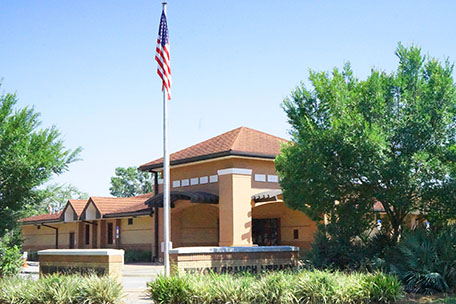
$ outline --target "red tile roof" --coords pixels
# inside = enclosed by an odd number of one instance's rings
[[[79,200],[73,199],[68,200],[68,202],[70,203],[77,215],[78,216],[80,216],[88,201],[87,199]]]
[[[153,193],[146,194],[133,197],[121,197],[117,198],[111,197],[90,197],[89,200],[93,202],[96,207],[100,212],[102,216],[106,214],[113,213],[118,213],[118,211],[134,206],[138,206],[143,203],[149,198],[153,196]]]
[[[60,212],[51,214],[43,214],[29,217],[18,220],[21,222],[27,223],[28,222],[39,222],[52,221],[56,221],[61,218],[62,212],[61,210]]]
[[[187,148],[171,154],[170,159],[171,165],[191,162],[199,160],[225,156],[228,155],[242,155],[269,158],[273,158],[280,153],[280,147],[282,143],[289,142],[285,139],[274,136],[269,134],[245,127],[240,127]],[[163,157],[140,166],[139,169],[145,171],[162,167]]]
[[[133,204],[130,205],[121,209],[119,209],[113,212],[108,213],[104,214],[108,217],[116,215],[128,214],[143,211],[149,209],[149,206],[145,204],[146,199],[141,202]]]

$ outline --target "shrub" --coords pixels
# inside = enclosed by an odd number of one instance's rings
[[[280,272],[270,273],[270,274],[261,276],[259,280],[256,280],[254,303],[258,303],[259,304],[264,303],[285,304],[292,303],[296,303],[299,301],[296,297],[296,281],[294,275],[290,273]]]
[[[403,289],[398,279],[393,276],[381,273],[369,274],[358,273],[348,274],[337,272],[304,270],[297,272],[283,272],[263,273],[258,275],[244,274],[230,275],[226,274],[188,275],[169,277],[160,276],[157,280],[148,284],[150,295],[154,302],[162,304],[175,303],[193,304],[202,303],[212,304],[225,303],[243,303],[268,304],[297,303],[301,304],[326,303],[355,304],[360,303],[390,303],[402,297]]]
[[[74,303],[89,304],[116,304],[120,303],[123,296],[121,283],[111,277],[98,277],[93,275],[85,277],[75,275],[68,276],[54,274],[40,279],[36,281],[30,279],[14,278],[5,278],[0,281],[0,304],[10,303],[33,304],[43,304],[47,303],[60,304]]]
[[[332,268],[343,270],[350,269],[357,269],[359,268],[364,257],[362,248],[359,243],[356,243],[349,239],[344,237],[334,236],[329,238],[324,230],[319,229],[315,234],[314,240],[312,243],[312,247],[309,253],[309,257],[314,267],[321,269]]]
[[[23,263],[23,259],[20,250],[17,246],[9,246],[5,243],[0,241],[0,277],[16,275],[19,272]]]
[[[192,292],[190,292],[190,285],[187,276],[177,276],[167,277],[160,275],[154,282],[148,283],[149,293],[154,302],[158,304],[164,304],[166,303],[171,304],[188,303],[188,299],[189,299]]]
[[[149,249],[149,251],[143,250],[126,250],[124,255],[125,263],[134,263],[147,262],[151,262],[152,260],[152,253]]]
[[[422,228],[414,230],[405,234],[389,258],[391,271],[399,276],[405,287],[406,291],[417,293],[422,293],[429,294],[437,292],[447,292],[455,289],[456,285],[456,228],[453,226],[449,226],[436,233],[433,233]]]
[[[81,303],[92,304],[112,304],[121,303],[121,299],[123,298],[123,293],[122,284],[116,279],[110,276],[106,276],[100,277],[96,275],[89,275],[91,276],[84,277],[78,289],[78,293],[77,297]]]
[[[403,289],[402,285],[399,280],[395,276],[389,275],[379,272],[376,273],[371,275],[367,275],[364,281],[363,288],[367,290],[370,296],[370,299],[375,303],[388,303],[396,301],[403,297]]]
[[[236,275],[222,274],[212,274],[208,276],[209,281],[205,283],[209,285],[206,295],[206,301],[197,303],[249,303],[253,302],[253,295],[258,292],[255,289],[253,276],[245,274]]]

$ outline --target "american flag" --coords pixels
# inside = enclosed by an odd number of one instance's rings
[[[165,11],[163,9],[161,16],[158,35],[157,42],[155,59],[158,63],[157,72],[162,80],[162,90],[166,89],[167,95],[167,99],[170,100],[171,98],[171,72],[170,65],[169,44],[169,40],[167,22]]]

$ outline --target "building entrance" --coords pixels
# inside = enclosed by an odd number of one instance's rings
[[[252,233],[253,243],[259,246],[274,246],[279,245],[280,239],[279,240],[280,219],[276,218],[272,218],[268,219],[252,219]]]

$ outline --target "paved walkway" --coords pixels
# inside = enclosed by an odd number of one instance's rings
[[[154,303],[147,298],[146,289],[147,285],[146,284],[156,278],[160,274],[164,272],[164,268],[162,265],[142,264],[128,264],[124,265],[122,282],[123,284],[126,297],[124,301],[126,303]]]
[[[159,274],[163,273],[164,269],[162,265],[146,264],[125,264],[123,269],[122,278],[122,283],[124,288],[125,296],[124,303],[132,304],[135,303],[154,303],[148,299],[146,291],[147,283],[155,279]],[[39,262],[28,262],[27,267],[23,268],[20,275],[24,277],[31,277],[34,279],[38,279],[39,266]]]

